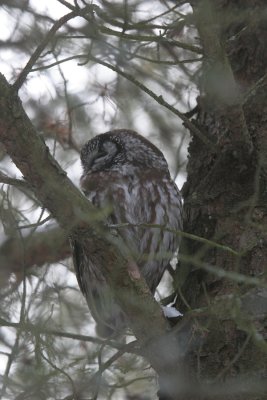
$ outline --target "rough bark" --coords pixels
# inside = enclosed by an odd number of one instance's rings
[[[193,137],[189,149],[188,180],[183,189],[185,216],[185,230],[236,250],[238,256],[210,245],[203,245],[191,240],[184,240],[182,251],[186,259],[177,272],[176,283],[187,304],[180,298],[178,305],[179,309],[200,309],[195,321],[194,344],[188,357],[188,374],[198,382],[202,391],[189,398],[200,399],[215,398],[253,400],[266,399],[267,358],[266,331],[267,300],[266,281],[267,241],[266,228],[267,216],[266,197],[266,145],[267,131],[266,106],[267,30],[263,15],[266,5],[263,0],[245,1],[203,1],[192,2],[205,58],[202,74],[202,91],[198,103],[199,112],[194,122],[216,146],[216,151],[210,151],[197,137]],[[262,280],[263,288],[253,287],[246,281],[246,277],[257,277]],[[227,272],[238,272],[244,275],[244,284],[233,281]],[[213,273],[203,272],[202,265],[208,265]],[[221,279],[219,269],[226,270],[226,279]]]

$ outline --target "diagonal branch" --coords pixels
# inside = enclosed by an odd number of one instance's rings
[[[116,295],[116,299],[127,316],[131,327],[136,337],[142,344],[147,343],[143,348],[143,354],[157,372],[167,380],[172,379],[172,384],[176,386],[175,379],[177,371],[176,367],[181,354],[177,354],[177,345],[175,337],[168,335],[168,325],[162,314],[161,310],[151,294],[144,280],[140,277],[136,278],[128,273],[129,261],[126,250],[119,238],[112,236],[104,225],[95,219],[96,212],[94,207],[72,183],[57,163],[40,137],[26,114],[18,97],[3,75],[0,75],[0,140],[4,145],[8,153],[25,178],[30,184],[37,198],[50,212],[64,230],[68,233],[87,240],[93,253],[100,253],[103,264],[103,272],[108,283]],[[166,387],[170,386],[166,383]]]
[[[13,86],[16,91],[18,91],[26,80],[27,76],[38,59],[48,44],[53,38],[55,34],[60,28],[62,26],[71,19],[77,16],[77,12],[73,11],[61,17],[58,21],[56,21],[55,23],[52,27],[48,32],[43,40],[35,50],[17,79]]]
[[[113,277],[109,276],[110,271],[107,271],[108,281],[117,281],[116,285],[120,286],[118,277],[119,273],[124,273],[128,263],[127,254],[122,254],[113,243],[114,239],[110,237],[109,232],[103,224],[95,221],[96,212],[94,207],[72,183],[50,153],[48,148],[38,135],[25,112],[18,97],[2,75],[0,79],[0,138],[12,160],[21,171],[24,177],[31,185],[36,196],[58,222],[65,231],[74,235],[88,236],[93,251],[103,251],[103,265],[116,265],[117,273]],[[129,285],[130,292],[134,286],[146,296],[150,298],[151,310],[157,314],[161,314],[152,297],[148,294],[148,290],[144,282],[135,282],[129,277],[123,280],[125,285]],[[106,267],[111,271],[116,268]],[[160,330],[162,332],[163,323]]]
[[[25,81],[29,73],[36,62],[41,55],[44,50],[47,46],[54,38],[57,31],[70,20],[78,16],[84,16],[93,10],[91,6],[87,6],[82,9],[73,9],[72,11],[65,15],[55,22],[46,35],[43,40],[38,46],[35,50],[20,74],[16,81],[13,85],[14,90],[17,91],[19,90]]]
[[[132,83],[155,100],[161,105],[169,110],[177,116],[183,121],[185,127],[189,129],[191,133],[195,135],[207,146],[212,150],[216,149],[212,141],[206,137],[204,133],[199,130],[196,125],[193,124],[185,115],[185,114],[180,111],[164,100],[163,95],[157,95],[151,90],[143,84],[130,74],[111,64],[101,60],[91,55],[88,55],[87,60],[83,63],[79,63],[79,65],[83,65],[91,60],[112,70],[118,74],[122,76]]]

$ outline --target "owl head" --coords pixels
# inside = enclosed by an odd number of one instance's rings
[[[81,160],[84,171],[84,173],[103,171],[118,170],[123,171],[124,167],[149,168],[160,170],[168,173],[168,165],[161,151],[144,137],[131,130],[120,129],[101,134],[88,141],[83,147],[81,151]]]

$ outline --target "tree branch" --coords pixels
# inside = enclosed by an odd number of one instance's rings
[[[157,103],[161,105],[169,110],[180,118],[183,122],[185,127],[189,129],[191,133],[195,135],[207,146],[212,150],[215,150],[215,146],[211,140],[205,136],[205,134],[198,129],[197,126],[192,123],[184,114],[164,100],[163,95],[157,95],[151,90],[143,84],[130,74],[123,71],[116,66],[101,60],[91,55],[88,55],[88,59],[83,63],[79,63],[78,65],[83,65],[89,61],[89,60],[93,61],[110,69],[122,76],[132,83],[152,98],[157,101]]]
[[[57,227],[43,232],[38,232],[23,239],[23,244],[21,238],[11,238],[5,241],[0,248],[0,266],[1,286],[4,286],[11,273],[18,275],[22,274],[23,267],[28,268],[35,266],[41,266],[47,263],[54,263],[65,259],[71,255],[70,247],[66,233],[62,229]]]
[[[127,252],[119,238],[112,236],[104,225],[95,219],[96,211],[94,207],[72,183],[50,153],[47,147],[38,135],[24,110],[18,97],[13,88],[9,85],[4,76],[0,74],[0,139],[13,161],[20,170],[33,189],[37,198],[50,212],[66,232],[70,233],[81,240],[85,238],[90,246],[92,252],[101,256],[103,272],[108,283],[116,295],[116,299],[127,316],[131,327],[136,337],[142,344],[147,343],[144,347],[144,355],[158,373],[166,379],[172,379],[172,389],[175,381],[174,376],[177,372],[177,363],[181,356],[176,350],[177,344],[174,337],[166,336],[169,328],[160,308],[152,296],[143,278],[131,276],[128,272],[130,261]],[[170,386],[166,383],[166,388]]]
[[[84,16],[93,10],[91,6],[87,6],[82,9],[75,9],[69,13],[65,15],[55,22],[44,38],[43,40],[35,50],[24,68],[21,72],[17,80],[13,85],[14,90],[18,91],[26,80],[27,76],[38,59],[46,47],[49,43],[54,38],[57,31],[67,22],[72,19],[78,16]]]
[[[47,45],[51,40],[60,27],[62,26],[68,21],[73,18],[77,16],[77,12],[73,11],[72,11],[61,18],[57,21],[55,23],[49,31],[43,40],[40,44],[36,49],[28,61],[26,65],[20,74],[13,86],[16,91],[18,91],[21,87],[26,79],[33,66],[40,56]]]

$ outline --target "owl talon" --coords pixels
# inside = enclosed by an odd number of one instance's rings
[[[183,315],[182,313],[178,311],[175,307],[171,306],[161,306],[162,309],[165,317],[168,318],[173,318],[182,317]]]

